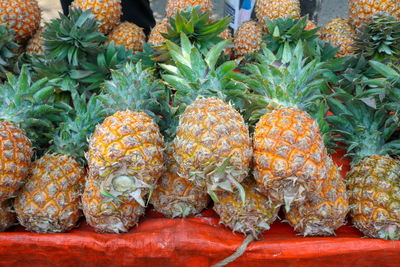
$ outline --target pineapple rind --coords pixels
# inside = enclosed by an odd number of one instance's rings
[[[257,0],[255,7],[255,13],[258,21],[266,28],[266,20],[268,19],[272,20],[280,17],[285,18],[289,16],[294,19],[300,17],[300,0]]]
[[[146,42],[146,37],[144,32],[142,28],[133,23],[127,22],[123,22],[114,28],[108,35],[108,39],[106,44],[113,42],[117,46],[123,46],[124,44],[126,50],[131,50],[135,52],[143,50],[142,42]]]
[[[191,8],[196,8],[194,7],[200,6],[201,8],[201,12],[203,13],[207,11],[211,13],[212,9],[212,1],[210,0],[168,0],[167,4],[166,5],[166,17],[171,17],[175,16],[178,12],[186,11]]]
[[[321,38],[333,44],[333,46],[340,47],[340,49],[337,55],[339,57],[343,57],[351,54],[354,52],[354,48],[352,46],[354,42],[354,32],[349,23],[347,19],[335,18],[321,28]]]
[[[13,210],[13,200],[7,200],[0,203],[0,232],[4,232],[5,231],[13,225],[16,221],[15,213]]]

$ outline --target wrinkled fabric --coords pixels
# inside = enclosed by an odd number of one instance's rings
[[[11,228],[8,232],[0,233],[0,266],[127,266],[187,266],[192,267],[212,265],[232,254],[244,240],[244,236],[240,234],[233,234],[230,230],[219,223],[218,216],[209,208],[200,215],[185,219],[167,219],[149,207],[144,218],[139,222],[139,226],[132,229],[127,234],[98,234],[82,219],[81,225],[77,228],[68,233],[56,234],[42,234],[26,232],[21,226]],[[275,222],[269,231],[265,231],[263,238],[250,244],[243,256],[239,258],[229,266],[296,266],[397,266],[400,261],[400,241],[390,241],[362,238],[362,233],[349,225],[339,228],[336,237],[305,237],[298,236],[289,225],[283,222]],[[348,170],[348,162],[343,161],[342,175]],[[340,155],[334,155],[337,163],[341,165],[339,161]]]

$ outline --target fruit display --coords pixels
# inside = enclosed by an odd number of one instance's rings
[[[19,243],[19,232],[35,239],[26,239],[32,247],[38,242],[50,247],[46,240],[69,241],[70,258],[94,254],[97,264],[108,264],[108,256],[127,250],[124,265],[136,260],[139,265],[154,261],[159,265],[165,256],[197,255],[193,265],[209,265],[224,258],[216,266],[232,263],[252,265],[266,259],[288,265],[305,251],[313,251],[314,255],[298,263],[305,264],[322,251],[327,259],[341,254],[354,253],[358,256],[378,245],[385,257],[397,257],[400,237],[400,70],[400,33],[399,8],[395,2],[392,9],[384,6],[391,1],[376,1],[372,9],[370,1],[350,1],[350,8],[356,8],[360,18],[335,19],[320,28],[305,16],[300,17],[300,1],[257,1],[254,11],[255,17],[239,26],[233,37],[229,26],[230,17],[211,17],[212,1],[184,0],[167,2],[166,14],[152,30],[148,40],[140,27],[130,22],[120,22],[121,0],[86,1],[74,0],[68,16],[62,14],[27,33],[23,42],[18,27],[5,23],[0,26],[0,233],[0,254],[7,242]],[[6,10],[0,8],[0,13],[15,12],[14,3]],[[335,252],[337,239],[341,242],[341,250]],[[45,252],[38,246],[37,256],[54,251]]]

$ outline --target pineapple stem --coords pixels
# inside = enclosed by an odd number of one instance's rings
[[[228,265],[230,263],[231,263],[244,254],[249,244],[255,240],[255,236],[253,235],[248,235],[244,240],[240,247],[230,256],[226,258],[211,267],[220,267]]]

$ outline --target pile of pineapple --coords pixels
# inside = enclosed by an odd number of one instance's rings
[[[182,218],[195,215],[211,205],[225,225],[234,231],[258,237],[271,227],[281,210],[289,224],[301,235],[328,236],[345,223],[348,215],[355,227],[370,238],[400,239],[400,162],[396,157],[400,152],[400,4],[395,1],[368,1],[364,0],[350,1],[350,20],[337,19],[319,29],[305,17],[301,18],[299,1],[257,1],[255,12],[257,20],[244,23],[233,36],[227,28],[230,19],[211,20],[211,0],[168,1],[165,19],[152,30],[147,43],[142,28],[128,22],[120,22],[121,9],[120,1],[73,1],[68,18],[62,14],[39,29],[40,14],[36,0],[0,2],[0,79],[0,230],[4,231],[17,221],[28,230],[42,233],[70,231],[84,214],[88,224],[101,233],[124,233],[139,223],[149,204],[168,218]],[[338,149],[346,150],[352,167],[344,179],[331,155]]]

